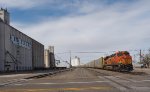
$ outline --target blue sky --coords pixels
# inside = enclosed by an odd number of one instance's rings
[[[82,12],[78,12],[79,8],[78,6],[82,6],[86,1],[86,3],[89,2],[97,6],[97,8],[101,9],[105,7],[109,7],[109,5],[112,5],[116,3],[125,3],[130,4],[136,1],[134,0],[53,0],[47,1],[49,0],[45,0],[42,2],[46,1],[48,3],[44,3],[40,5],[36,6],[38,7],[34,6],[23,7],[18,6],[20,7],[14,6],[10,7],[6,5],[8,4],[2,3],[1,6],[5,8],[8,8],[11,14],[11,20],[13,21],[26,22],[28,23],[35,22],[42,18],[49,17],[56,18],[68,15],[72,13],[75,14],[82,14]],[[10,0],[5,0],[8,1],[12,1]],[[83,13],[84,15],[84,12]]]
[[[82,62],[84,63],[97,58],[103,56],[107,54],[112,54],[108,51],[128,50],[141,49],[148,49],[150,46],[149,42],[150,38],[150,25],[149,27],[150,21],[150,0],[0,0],[0,6],[4,8],[8,7],[11,17],[11,25],[22,31],[24,33],[32,37],[45,45],[45,48],[50,45],[54,45],[56,53],[68,52],[70,49],[72,52],[85,51],[90,51],[107,52],[100,54],[84,54],[72,53],[72,58],[76,55],[81,58]],[[57,54],[65,60],[69,60],[69,54]]]

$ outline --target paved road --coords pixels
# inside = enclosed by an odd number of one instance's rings
[[[33,77],[37,77],[41,75],[45,75],[46,73],[46,75],[54,73],[55,72],[62,71],[64,70],[46,70],[42,71],[36,71],[25,73],[21,72],[23,73],[20,72],[12,74],[13,73],[9,74],[10,73],[3,74],[5,73],[1,74],[0,75],[0,87],[4,85],[13,84],[19,82],[29,81],[31,79],[25,80],[28,78]]]
[[[63,72],[55,75],[49,76],[43,78],[35,79],[29,79],[31,80],[26,79],[26,81],[10,84],[6,86],[1,86],[0,88],[0,92],[150,92],[150,75],[143,74],[141,75],[132,73],[126,74],[115,72],[102,70],[94,69],[88,69],[78,68],[71,71]]]

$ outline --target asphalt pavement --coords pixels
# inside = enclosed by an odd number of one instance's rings
[[[46,77],[36,78],[24,79],[24,81],[17,82],[13,83],[3,86],[0,87],[0,92],[150,92],[150,75],[148,74],[143,73],[139,72],[140,73],[135,72],[127,73],[122,73],[110,71],[103,70],[97,69],[89,69],[81,68],[77,68],[70,71],[63,72],[57,73],[53,75],[45,76]]]

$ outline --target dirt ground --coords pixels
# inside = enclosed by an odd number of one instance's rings
[[[150,68],[134,68],[133,72],[143,72],[147,74],[150,74]]]

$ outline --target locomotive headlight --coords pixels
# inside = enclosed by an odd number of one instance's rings
[[[120,60],[118,64],[122,64],[122,62]]]
[[[128,59],[128,63],[131,64],[132,62],[132,60]]]

